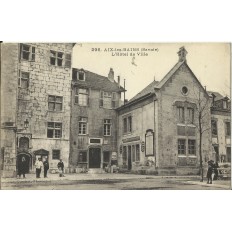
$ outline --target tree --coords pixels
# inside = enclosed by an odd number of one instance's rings
[[[196,110],[197,124],[196,126],[198,130],[199,134],[199,148],[200,166],[200,170],[201,180],[199,181],[203,182],[203,161],[202,150],[203,134],[207,131],[211,129],[210,110],[211,105],[211,101],[210,97],[205,90],[201,87],[198,87],[195,92],[196,100]]]

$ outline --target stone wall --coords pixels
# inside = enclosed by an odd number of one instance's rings
[[[143,166],[148,166],[147,161],[150,160],[152,164],[155,164],[155,156],[145,156],[145,150],[144,146],[145,142],[145,135],[147,130],[150,129],[154,131],[154,103],[153,96],[133,106],[129,106],[119,111],[118,120],[118,156],[119,166],[123,167],[123,146],[127,146],[139,144],[140,152],[140,160],[137,162],[132,162],[132,170],[139,170]],[[132,132],[124,134],[123,129],[123,118],[128,116],[132,116]],[[128,159],[127,161],[127,167],[128,165]]]
[[[165,85],[164,88],[157,93],[158,103],[158,145],[159,167],[164,167],[168,168],[175,167],[183,168],[183,166],[190,169],[199,167],[199,143],[198,120],[197,122],[198,114],[196,108],[198,102],[199,90],[201,95],[201,100],[207,102],[207,97],[204,93],[203,89],[196,80],[187,66],[184,63],[179,70],[173,75]],[[203,155],[203,160],[210,158],[212,154],[211,146],[210,119],[210,102],[209,100],[204,113],[205,114],[204,121],[204,129],[209,129],[203,133],[202,147]],[[188,154],[188,149],[187,151],[187,156],[178,155],[178,139],[186,139],[186,144],[188,139],[192,139],[196,140],[196,156]],[[185,107],[185,123],[178,123],[177,110],[178,103]],[[190,106],[194,107],[194,124],[186,122],[187,116],[186,109]],[[182,94],[182,87],[185,86],[189,89],[187,94]],[[178,126],[183,128],[183,133],[178,134]]]
[[[61,151],[61,157],[64,161],[66,167],[68,166],[69,152],[69,139],[70,117],[71,83],[71,68],[52,65],[50,63],[50,50],[61,52],[65,54],[71,54],[73,45],[72,44],[38,43],[31,44],[27,44],[35,47],[35,61],[29,61],[20,59],[19,66],[19,70],[22,72],[29,72],[29,85],[27,90],[19,87],[18,100],[18,110],[17,119],[19,128],[22,128],[25,120],[28,119],[30,127],[22,132],[32,134],[32,156],[34,151],[41,149],[46,149],[49,153],[50,168],[56,167],[58,160],[52,160],[52,150],[57,149]],[[47,122],[62,122],[62,138],[47,138]],[[58,112],[49,111],[48,106],[48,96],[50,95],[63,97],[62,110]]]
[[[1,157],[2,167],[5,170],[4,175],[13,175],[13,173],[16,169],[16,161],[15,157],[16,151],[16,136],[15,132],[16,120],[16,112],[17,106],[16,102],[17,94],[17,89],[18,59],[18,44],[4,44],[0,44],[1,48]]]
[[[231,136],[227,136],[226,133],[226,127],[225,123],[227,122],[231,122],[231,116],[230,112],[223,112],[213,111],[211,117],[214,121],[215,119],[217,123],[217,136],[213,136],[212,138],[212,142],[213,146],[218,146],[219,160],[220,163],[222,161],[221,156],[224,156],[225,158],[226,159],[222,162],[226,162],[227,160],[227,156],[226,158],[227,152],[227,148],[231,147]],[[216,157],[213,158],[216,159]]]
[[[75,103],[74,104],[75,92],[75,88],[73,88],[72,93],[72,103],[71,124],[70,133],[71,131],[70,140],[70,146],[71,146],[70,150],[71,156],[70,161],[72,166],[75,167],[77,166],[78,158],[78,152],[82,150],[87,151],[90,145],[89,142],[89,138],[101,138],[104,143],[100,146],[102,152],[105,151],[116,152],[117,148],[116,149],[117,143],[117,122],[116,111],[113,109],[106,109],[99,107],[100,90],[96,90],[92,89],[89,90],[89,106],[81,106]],[[79,127],[79,117],[88,117],[88,131],[87,135],[79,135],[78,131]],[[112,130],[111,136],[104,136],[103,132],[104,119],[112,119]],[[120,101],[120,94],[116,94],[116,101]]]

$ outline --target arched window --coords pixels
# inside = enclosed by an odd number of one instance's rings
[[[29,138],[25,137],[21,137],[19,140],[19,148],[25,149],[29,149]]]

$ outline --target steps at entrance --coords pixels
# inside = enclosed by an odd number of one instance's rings
[[[88,174],[101,174],[106,172],[102,169],[100,168],[99,168],[93,168],[88,170]]]

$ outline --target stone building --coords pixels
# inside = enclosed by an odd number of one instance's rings
[[[228,97],[223,97],[220,93],[214,92],[210,92],[209,90],[208,94],[212,96],[213,100],[211,110],[211,121],[212,141],[214,160],[220,163],[231,163],[231,112],[230,101]]]
[[[199,150],[199,146],[202,145],[202,156],[203,160],[210,160],[212,152],[210,125],[210,111],[211,99],[194,74],[188,65],[186,58],[187,52],[183,46],[178,52],[179,60],[175,65],[160,82],[154,81],[139,93],[126,104],[118,108],[118,121],[119,125],[118,134],[118,161],[121,168],[128,169],[136,172],[140,172],[166,174],[195,174],[199,172],[200,157]],[[205,131],[201,141],[200,138],[198,117],[200,111],[204,115],[200,123]]]
[[[120,77],[118,77],[118,84],[114,80],[114,70],[111,68],[107,77],[101,76],[86,70],[73,68],[71,107],[71,117],[70,140],[70,166],[78,172],[84,169],[93,169],[100,172],[104,168],[113,160],[117,158],[117,119],[116,110],[121,104],[121,94],[124,90],[120,85]]]
[[[73,44],[43,43],[26,43],[24,44],[1,44],[2,54],[1,59],[2,67],[1,71],[2,91],[1,105],[3,109],[1,125],[2,127],[1,135],[3,139],[1,146],[1,155],[4,166],[4,170],[16,171],[17,167],[24,156],[27,162],[27,171],[33,171],[34,167],[34,163],[37,158],[48,158],[50,165],[50,169],[56,168],[59,159],[62,158],[66,167],[68,166],[70,134],[69,132],[70,124],[70,118],[71,82],[72,78],[71,61]]]

